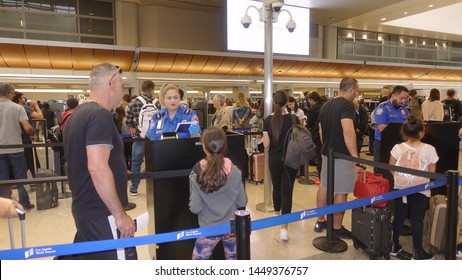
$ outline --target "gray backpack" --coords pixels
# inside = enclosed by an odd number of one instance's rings
[[[296,123],[295,115],[292,115],[292,121],[293,125],[286,134],[284,142],[283,157],[284,164],[290,168],[297,169],[306,164],[315,156],[315,145],[311,136],[311,134],[307,128],[301,125]]]

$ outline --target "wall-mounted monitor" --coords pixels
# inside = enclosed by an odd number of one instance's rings
[[[248,15],[251,17],[252,21],[248,28],[244,28],[240,21],[246,13],[247,8],[252,5],[259,9],[263,6],[262,1],[250,0],[227,0],[227,49],[235,51],[264,52],[264,40],[265,33],[264,22],[259,21],[260,17],[258,11],[252,7],[248,11]],[[307,8],[292,6],[286,4],[281,8],[290,11],[292,18],[296,23],[296,27],[292,33],[287,30],[286,25],[290,18],[289,13],[281,11],[278,18],[278,22],[273,24],[273,53],[284,54],[309,55],[309,48],[310,10]]]

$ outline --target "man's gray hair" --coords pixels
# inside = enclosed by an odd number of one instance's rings
[[[0,83],[0,95],[3,96],[7,96],[9,92],[14,92],[15,90],[14,86],[10,84],[6,84]]]
[[[358,87],[358,81],[354,78],[350,77],[346,77],[341,80],[339,88],[341,92],[342,91],[345,92],[349,90],[350,89],[357,89]]]
[[[104,84],[105,85],[109,85],[109,81],[110,82],[108,78],[117,73],[117,72],[119,68],[116,66],[112,64],[108,63],[101,63],[103,64],[96,65],[92,70],[90,74],[90,79],[89,83],[90,89],[95,88],[97,88]]]

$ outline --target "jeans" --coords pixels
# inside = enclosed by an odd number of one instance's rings
[[[145,153],[145,143],[144,141],[142,142],[133,142],[132,151],[131,173],[133,174],[137,174],[141,172],[141,166],[143,162]],[[132,183],[130,187],[130,192],[137,192],[140,181],[140,179],[132,179]]]
[[[21,153],[0,154],[0,180],[10,180],[10,166],[12,171],[13,179],[27,179],[27,166],[25,157],[23,152],[19,152]],[[29,196],[26,190],[22,184],[17,186],[19,198],[19,203],[26,209],[30,208],[30,203]]]

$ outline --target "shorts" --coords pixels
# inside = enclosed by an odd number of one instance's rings
[[[334,193],[339,194],[347,194],[353,192],[357,176],[354,170],[355,162],[345,160],[341,159],[335,159],[334,180]],[[321,183],[320,187],[327,190],[327,181],[328,161],[327,156],[323,155],[322,156]]]

